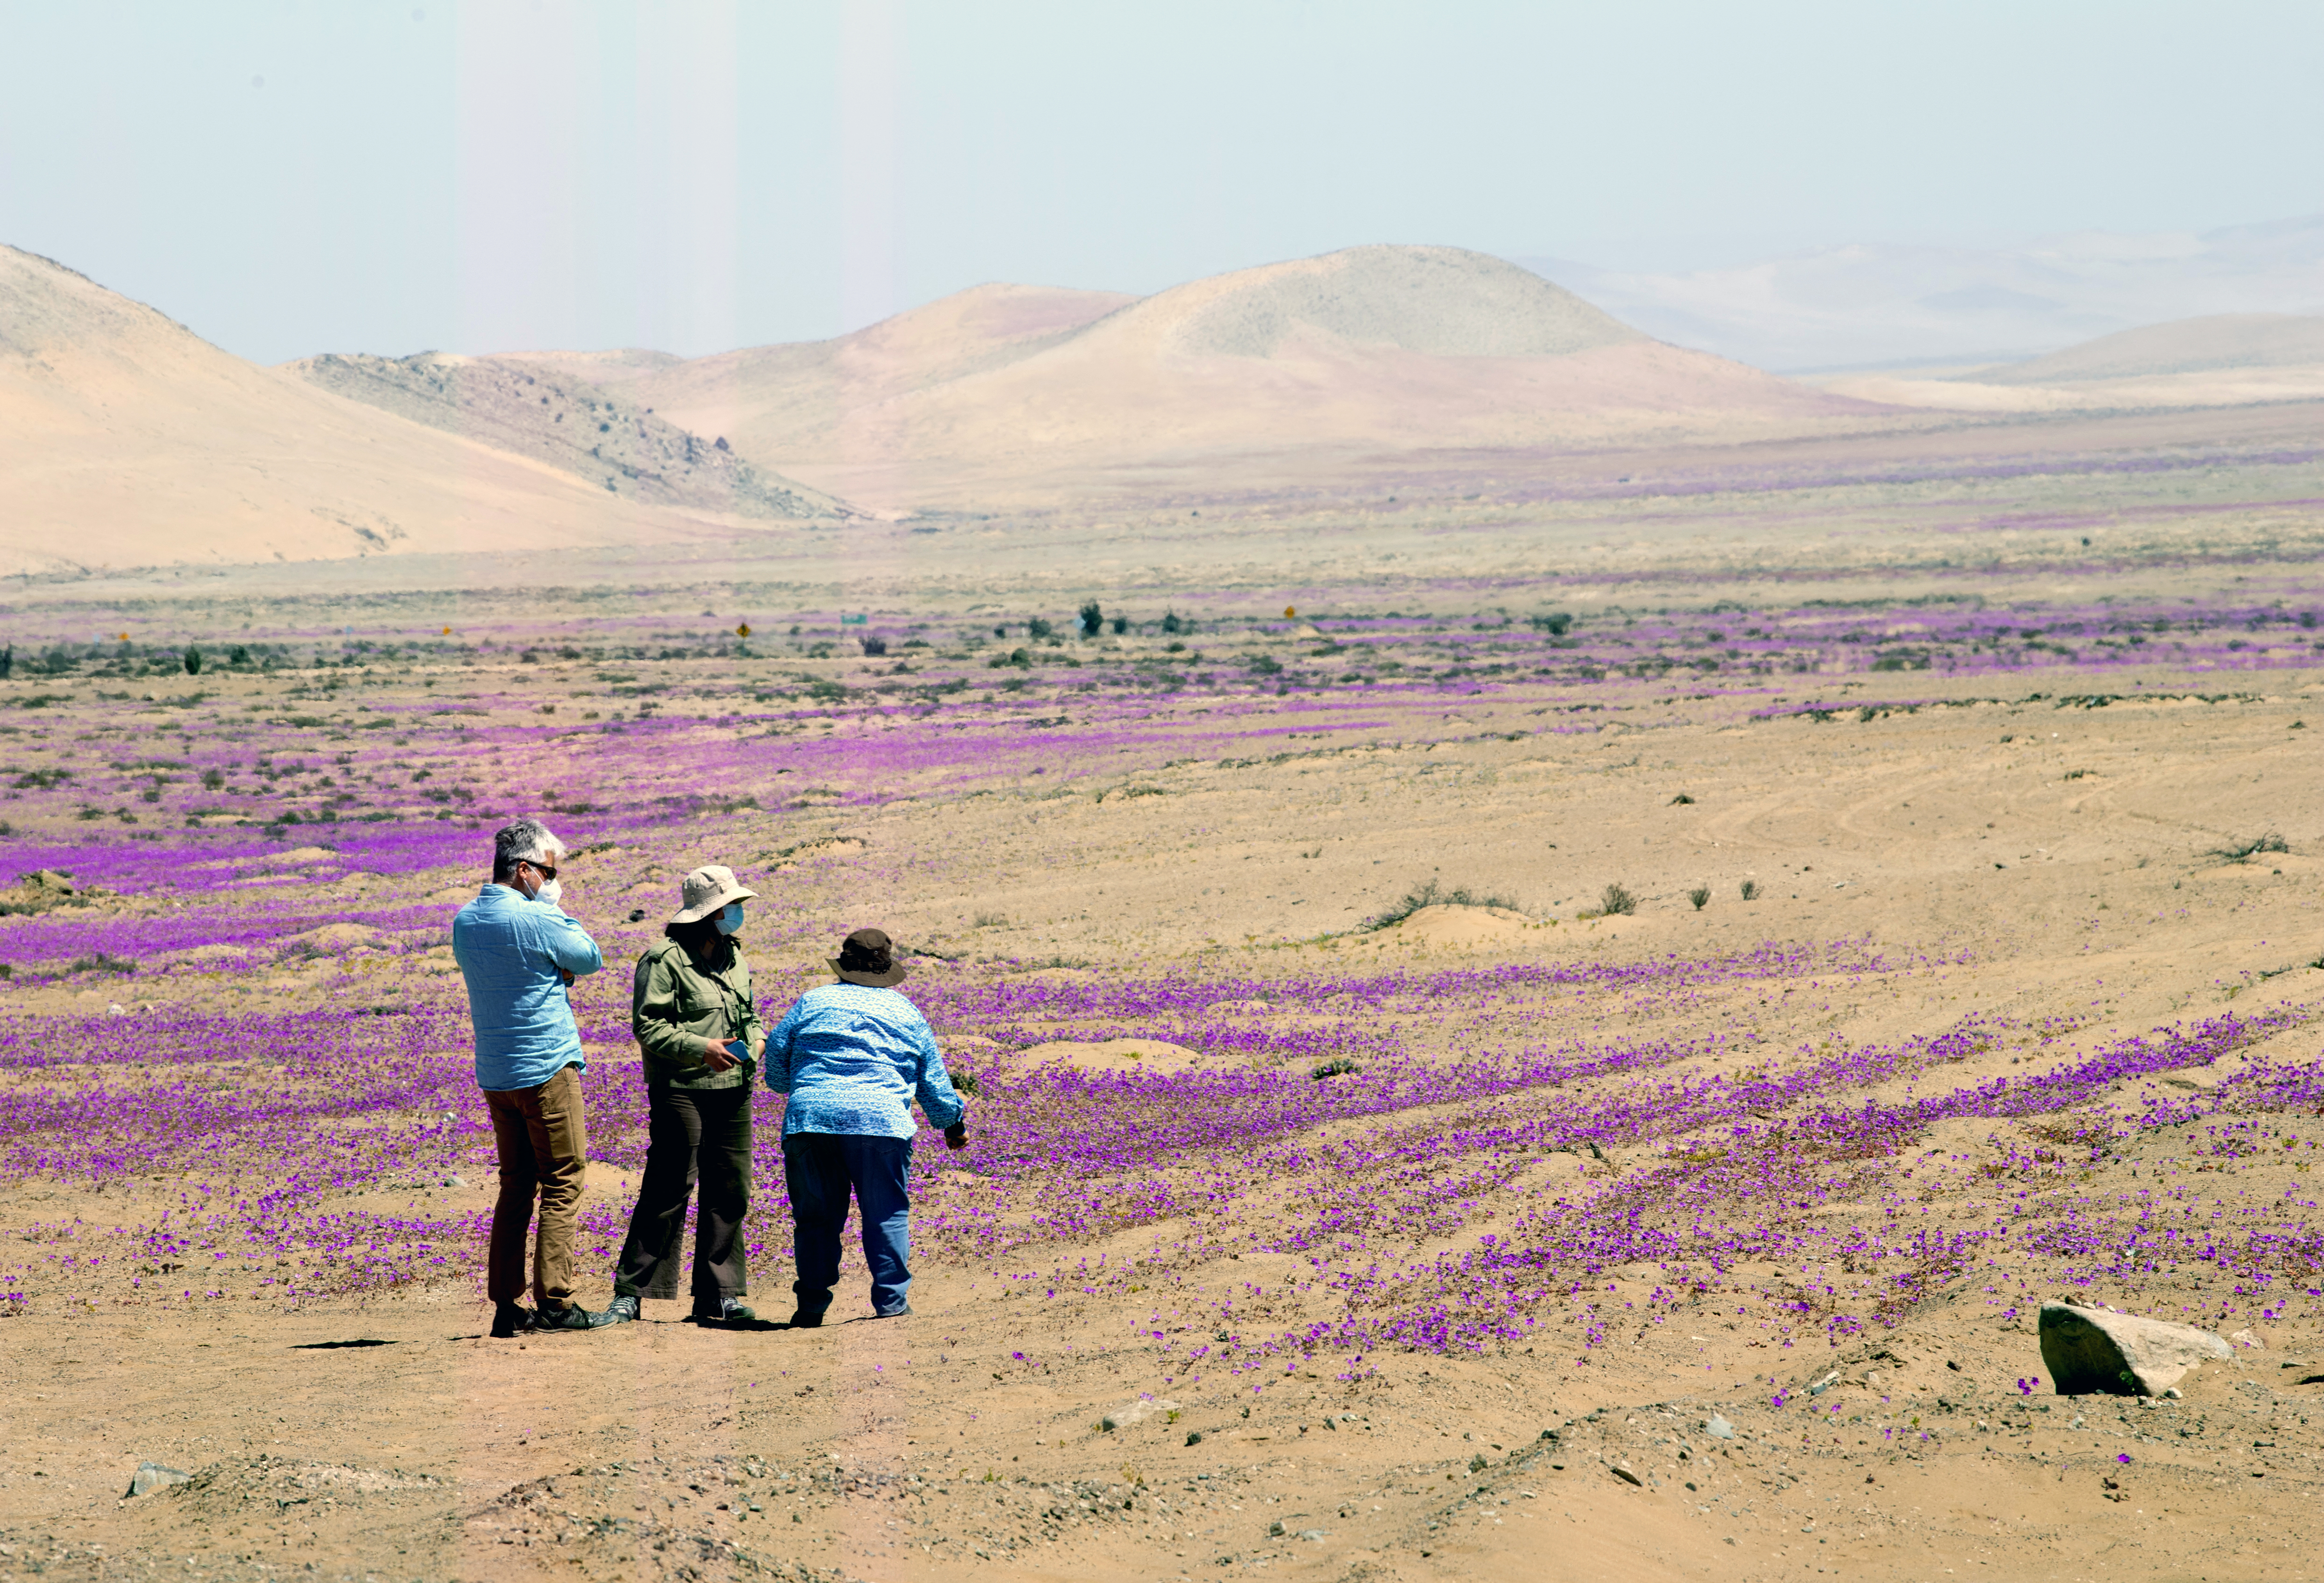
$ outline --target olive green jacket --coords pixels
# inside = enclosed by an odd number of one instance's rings
[[[638,962],[633,980],[632,1031],[641,1049],[647,1081],[682,1090],[720,1090],[750,1086],[765,1035],[753,999],[749,962],[736,950],[723,971],[709,972],[678,943],[664,939],[647,951]],[[740,1064],[721,1073],[706,1065],[702,1040],[712,1037],[742,1041],[749,1054]]]

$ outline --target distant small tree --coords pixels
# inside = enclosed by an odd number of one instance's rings
[[[1123,635],[1127,633],[1130,624],[1128,618],[1120,616],[1117,616],[1111,619],[1111,624],[1113,631],[1116,635]]]
[[[1082,635],[1085,638],[1095,638],[1103,630],[1104,620],[1100,603],[1093,600],[1081,604],[1078,613]]]
[[[1167,612],[1161,621],[1161,630],[1167,634],[1176,634],[1191,630],[1191,624],[1185,622],[1173,612]]]
[[[867,635],[861,640],[862,651],[866,657],[884,656],[888,650],[885,640],[881,637]]]
[[[1038,640],[1047,639],[1052,636],[1054,629],[1047,619],[1036,617],[1028,621],[1027,627],[1028,638]]]
[[[189,647],[184,653],[181,662],[185,672],[190,676],[198,676],[201,669],[203,661],[200,650],[195,647]]]
[[[13,644],[4,649],[0,649],[0,679],[5,679],[12,675],[14,664]]]

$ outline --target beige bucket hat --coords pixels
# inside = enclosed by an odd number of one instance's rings
[[[706,865],[688,873],[682,882],[682,907],[668,920],[672,924],[691,924],[723,909],[731,903],[756,898],[757,893],[741,885],[731,868],[718,865]]]

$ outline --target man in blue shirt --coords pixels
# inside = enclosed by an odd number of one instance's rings
[[[493,880],[452,921],[452,951],[466,980],[475,1041],[475,1075],[488,1102],[498,1154],[499,1189],[488,1242],[488,1293],[495,1307],[492,1335],[506,1339],[529,1330],[586,1330],[598,1319],[572,1301],[574,1249],[586,1149],[586,1108],[578,1076],[586,1063],[567,991],[574,979],[600,970],[602,955],[585,928],[561,910],[558,868],[564,846],[541,823],[524,818],[495,833]],[[540,1213],[531,1276],[537,1312],[518,1302],[525,1288],[525,1244],[537,1195]]]
[[[908,1170],[915,1129],[909,1109],[913,1098],[954,1151],[965,1146],[964,1107],[954,1091],[929,1026],[915,1006],[894,987],[907,976],[883,931],[862,928],[848,936],[834,966],[841,982],[808,990],[768,1035],[761,1067],[770,1089],[789,1096],[784,1120],[785,1175],[795,1221],[798,1308],[790,1322],[797,1329],[820,1326],[838,1277],[840,1240],[852,1192],[862,1215],[862,1240],[872,1276],[872,1302],[879,1318],[908,1315]]]

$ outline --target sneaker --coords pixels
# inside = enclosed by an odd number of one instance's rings
[[[696,1301],[692,1317],[697,1324],[718,1325],[755,1323],[757,1317],[754,1311],[735,1297],[726,1295],[713,1302]]]
[[[823,1324],[824,1315],[820,1311],[811,1312],[802,1310],[794,1313],[789,1321],[789,1327],[794,1330],[819,1328]]]
[[[493,1339],[512,1339],[534,1328],[537,1317],[534,1311],[514,1302],[495,1303],[495,1311],[490,1334]]]
[[[569,1305],[558,1310],[541,1310],[535,1315],[532,1329],[536,1331],[584,1330],[598,1328],[606,1321],[603,1317],[577,1305]]]
[[[908,1317],[912,1315],[915,1311],[907,1303],[894,1309],[876,1312],[874,1317],[884,1318]]]
[[[612,1325],[634,1321],[641,1317],[641,1304],[639,1297],[631,1293],[617,1293],[605,1310],[596,1315],[599,1325]]]

